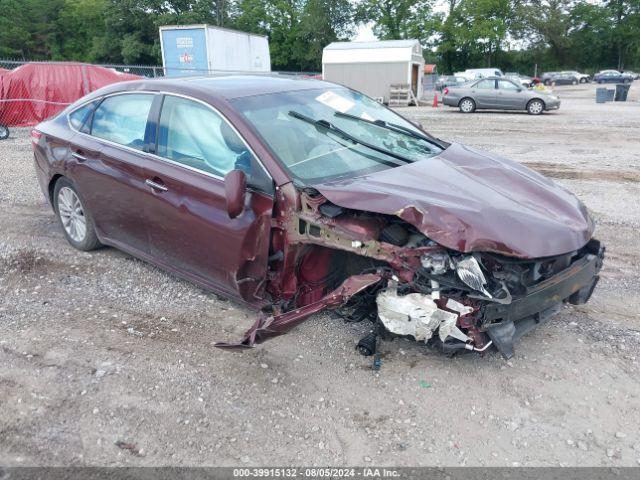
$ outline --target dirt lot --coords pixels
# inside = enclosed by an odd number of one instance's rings
[[[588,306],[566,308],[552,322],[521,339],[514,359],[506,363],[496,352],[447,358],[403,339],[383,343],[383,369],[373,373],[370,360],[359,355],[353,347],[369,325],[349,325],[326,314],[317,315],[291,333],[243,354],[214,349],[214,341],[236,339],[254,321],[251,312],[110,248],[89,254],[76,252],[65,241],[50,208],[45,203],[34,177],[28,132],[13,131],[13,138],[0,142],[0,465],[155,465],[515,465],[628,466],[640,464],[640,275],[640,121],[639,84],[632,87],[630,103],[595,105],[594,85],[558,88],[563,104],[559,111],[536,117],[518,113],[479,113],[466,116],[446,107],[404,110],[438,136],[503,154],[545,173],[586,201],[598,223],[597,235],[608,247],[601,282]]]

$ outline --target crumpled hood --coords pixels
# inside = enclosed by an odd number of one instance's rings
[[[448,248],[462,252],[488,251],[521,258],[536,258],[563,254],[583,247],[593,235],[594,225],[584,205],[572,194],[543,176],[515,162],[459,144],[452,144],[440,155],[410,164],[360,177],[313,185],[329,201],[345,208],[398,216],[414,226],[431,239]]]

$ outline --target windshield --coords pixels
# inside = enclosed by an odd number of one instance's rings
[[[443,150],[435,140],[390,110],[362,94],[340,87],[274,93],[240,98],[231,101],[234,105],[255,129],[295,179],[304,186],[338,178],[346,178],[378,171],[421,160],[438,154]]]

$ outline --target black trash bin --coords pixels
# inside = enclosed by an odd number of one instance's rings
[[[615,97],[615,101],[626,101],[630,87],[630,84],[616,84]]]

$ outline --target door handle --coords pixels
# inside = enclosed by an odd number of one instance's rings
[[[82,162],[87,161],[87,157],[81,154],[82,153],[74,152],[72,150],[71,155],[79,161]]]
[[[145,184],[152,188],[152,189],[157,190],[164,192],[168,191],[168,188],[164,185],[160,183],[158,183],[150,179],[145,179]]]

